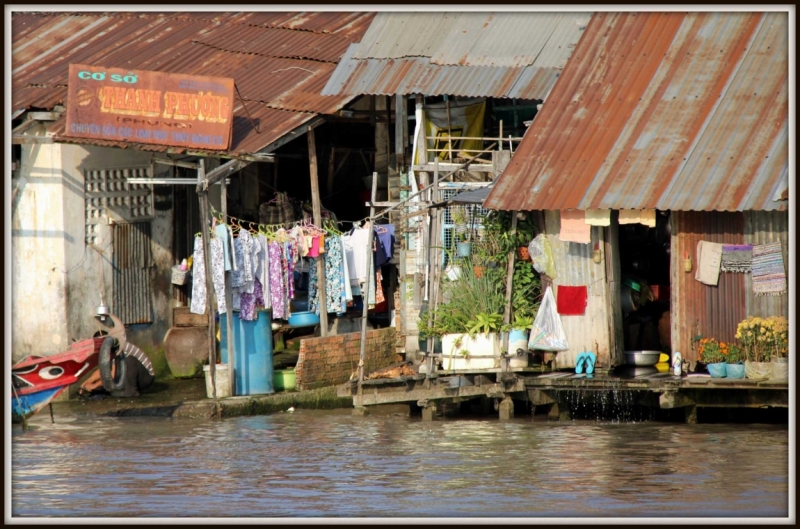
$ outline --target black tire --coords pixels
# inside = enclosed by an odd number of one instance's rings
[[[111,368],[112,356],[112,350],[118,345],[116,339],[112,337],[106,337],[102,343],[99,354],[99,368],[104,389],[113,395],[115,393],[123,390],[125,386],[125,379],[126,367],[121,354],[115,355],[116,367],[116,376],[112,376]]]

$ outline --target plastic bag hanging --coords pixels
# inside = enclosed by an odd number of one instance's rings
[[[528,345],[529,349],[533,349],[551,351],[563,351],[569,348],[565,332],[560,317],[557,312],[556,302],[551,287],[547,287],[542,301],[532,326]]]
[[[531,258],[533,267],[539,274],[543,273],[552,279],[556,277],[555,265],[552,250],[544,233],[538,235],[529,243],[528,248],[529,254]]]

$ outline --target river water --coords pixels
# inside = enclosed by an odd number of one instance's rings
[[[788,516],[788,466],[789,432],[787,425],[755,425],[636,423],[588,421],[547,422],[525,417],[503,422],[496,419],[465,419],[428,422],[396,413],[354,418],[348,410],[322,411],[298,410],[292,413],[218,420],[147,418],[62,418],[52,425],[47,414],[33,418],[32,429],[23,433],[18,425],[12,431],[12,516],[147,517],[619,517]]]

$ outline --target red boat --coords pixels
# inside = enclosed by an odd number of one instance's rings
[[[77,382],[84,375],[98,365],[100,347],[105,337],[97,337],[73,343],[67,351],[47,357],[33,356],[26,357],[12,368],[12,414],[15,419],[32,415],[47,405],[71,385]]]

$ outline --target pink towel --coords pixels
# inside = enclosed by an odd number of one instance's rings
[[[308,253],[307,257],[318,257],[320,253],[319,251],[320,247],[320,244],[319,237],[313,237],[311,246]]]
[[[559,239],[563,242],[587,243],[591,242],[591,226],[585,222],[585,212],[582,210],[563,210],[560,212],[561,218],[561,226],[559,235]]]

